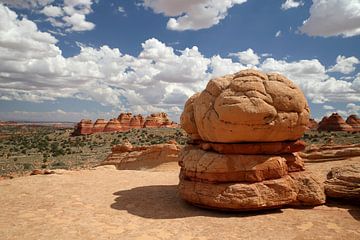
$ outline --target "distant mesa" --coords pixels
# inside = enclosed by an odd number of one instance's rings
[[[83,119],[78,123],[76,125],[72,135],[75,136],[83,135],[87,135],[95,133],[108,132],[124,132],[128,131],[132,129],[149,128],[158,128],[162,127],[169,128],[174,128],[178,127],[178,124],[170,120],[167,114],[163,112],[159,113],[154,113],[144,118],[141,114],[135,115],[131,113],[121,113],[117,118],[113,118],[108,121],[104,119],[97,119],[94,124],[90,119]]]
[[[360,131],[359,125],[359,118],[355,115],[350,115],[346,121],[337,113],[333,113],[332,115],[328,117],[326,116],[319,122],[318,127],[318,131],[345,131],[349,132]]]

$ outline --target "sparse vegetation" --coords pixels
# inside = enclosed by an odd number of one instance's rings
[[[176,140],[179,144],[184,145],[187,140],[187,135],[183,130],[179,129],[162,128],[146,129],[134,129],[128,132],[120,133],[101,133],[85,136],[70,137],[72,129],[59,130],[51,127],[39,127],[23,126],[19,127],[13,126],[2,126],[0,129],[0,159],[0,175],[16,172],[30,171],[36,168],[43,168],[54,169],[58,168],[69,169],[88,167],[95,166],[109,154],[113,145],[120,144],[126,140],[130,141],[133,145],[145,145],[165,143],[172,139]]]

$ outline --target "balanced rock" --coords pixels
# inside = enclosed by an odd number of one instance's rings
[[[346,119],[346,123],[350,125],[353,129],[353,131],[359,132],[360,130],[360,118],[357,117],[357,115],[351,115]]]
[[[107,124],[107,121],[103,119],[97,119],[94,124],[93,126],[92,133],[95,133],[104,132],[104,130]]]
[[[184,110],[181,116],[181,125],[192,139],[181,151],[179,155],[180,174],[179,191],[180,197],[193,204],[203,207],[238,211],[263,209],[297,205],[318,205],[325,202],[325,196],[322,183],[315,177],[305,171],[304,162],[297,152],[305,149],[305,143],[299,139],[307,128],[309,120],[309,108],[303,93],[289,80],[280,74],[266,74],[253,70],[245,70],[237,73],[210,80],[205,90],[192,96],[185,104]]]
[[[325,184],[325,192],[328,197],[336,198],[346,200],[356,200],[360,204],[360,164],[356,165],[352,165],[340,167],[332,168],[327,177],[328,178]]]
[[[189,134],[193,137],[199,136],[203,141],[228,143],[235,142],[272,142],[279,141],[296,140],[300,138],[306,129],[309,121],[309,108],[305,97],[299,88],[285,77],[279,74],[266,74],[253,70],[245,70],[237,73],[210,80],[205,90],[200,93],[195,95],[186,102],[184,111],[181,117],[181,124],[185,131],[189,130]]]
[[[337,113],[333,113],[332,115],[328,117],[324,117],[319,123],[318,126],[318,130],[321,131],[352,131],[353,129],[350,125],[346,123],[342,117]]]

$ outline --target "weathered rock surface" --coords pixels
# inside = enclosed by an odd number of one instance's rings
[[[323,186],[320,181],[304,171],[304,163],[297,152],[305,149],[305,143],[298,140],[308,128],[309,118],[309,108],[306,100],[300,89],[284,76],[277,74],[266,74],[253,70],[245,70],[234,74],[224,76],[210,81],[205,90],[192,96],[186,103],[181,118],[181,125],[192,139],[182,151],[179,157],[180,173],[179,191],[182,198],[190,203],[204,207],[238,211],[263,209],[294,205],[306,205],[313,206],[325,203],[325,197]]]
[[[347,131],[351,132],[353,130],[352,126],[351,126],[345,122],[345,120],[337,113],[333,113],[332,115],[328,117],[324,117],[319,123],[318,126],[318,130],[321,131]]]
[[[140,170],[144,168],[151,168],[156,167],[164,163],[173,162],[177,162],[180,149],[179,145],[175,142],[171,142],[166,144],[160,144],[148,146],[132,146],[128,141],[123,144],[114,146],[112,149],[112,153],[100,164],[102,165],[115,165],[117,169],[122,170]]]
[[[311,160],[333,159],[342,158],[348,158],[353,157],[360,156],[360,144],[352,144],[350,145],[334,145],[314,146],[312,147],[303,152],[299,152],[300,156],[306,159]]]
[[[341,199],[346,200],[357,200],[357,203],[360,204],[360,164],[352,165],[345,166],[332,168],[327,177],[328,178],[325,183],[325,192],[328,197]]]
[[[123,132],[128,131],[132,129],[137,129],[147,127],[158,128],[156,127],[175,128],[179,125],[169,119],[166,113],[156,113],[146,118],[147,122],[145,125],[145,119],[141,114],[135,115],[133,117],[132,113],[122,113],[116,118],[114,118],[109,121],[102,119],[97,119],[94,125],[90,120],[86,120],[84,119],[76,125],[73,133],[72,134],[73,136],[103,132]]]
[[[204,207],[210,208],[231,210],[240,211],[254,210],[276,208],[287,205],[317,205],[325,203],[325,197],[321,183],[316,182],[313,178],[301,173],[294,177],[288,175],[281,178],[252,183],[214,183],[190,181],[183,176],[180,176],[179,191],[181,197],[190,203]]]
[[[76,136],[77,135],[85,135],[92,134],[93,126],[93,124],[91,120],[87,119],[82,119],[76,126],[72,135]]]
[[[287,161],[291,165],[293,170],[301,171],[302,160],[296,155],[291,154],[275,155],[252,155],[230,154],[221,154],[213,152],[208,152],[193,146],[186,146],[181,152],[179,159],[179,164],[182,168],[183,175],[192,180],[197,181],[220,182],[260,182],[269,179],[273,179],[280,178],[288,174],[288,170]],[[295,169],[294,167],[296,160],[300,167]]]
[[[307,126],[309,130],[317,130],[318,126],[318,124],[315,119],[310,118],[309,121],[308,125]]]
[[[190,132],[192,136],[199,135],[203,141],[226,143],[239,142],[270,142],[292,140],[296,140],[300,138],[306,129],[309,121],[309,108],[306,100],[302,92],[298,87],[285,77],[279,74],[265,74],[261,72],[253,70],[245,70],[237,73],[210,80],[205,90],[198,95],[193,97],[193,100],[187,102],[185,109],[181,118],[181,124],[185,130],[190,129],[195,129],[193,123],[188,122],[194,118],[197,132],[193,131]]]
[[[104,130],[108,122],[106,120],[102,119],[97,119],[93,126],[92,133],[95,133],[104,132]]]
[[[159,113],[154,113],[147,117],[146,118],[144,123],[144,127],[148,128],[161,127],[177,127],[177,124],[173,122],[169,119],[167,114],[163,112]]]
[[[115,118],[111,119],[110,119],[108,123],[106,125],[104,129],[104,132],[118,132],[122,131],[122,127],[119,121]]]
[[[130,124],[132,117],[132,113],[121,113],[118,117],[117,119],[120,123],[121,127],[121,131],[125,131],[123,132],[130,130]]]
[[[135,129],[142,128],[142,127],[144,123],[144,119],[142,115],[140,114],[138,115],[136,115],[132,117],[129,124],[129,128],[131,129]]]
[[[357,131],[356,132],[360,131],[360,118],[357,117],[357,115],[351,115],[346,119],[346,123],[350,125],[353,129],[353,131]]]
[[[300,140],[295,141],[279,142],[271,142],[255,143],[257,144],[251,143],[219,143],[203,142],[199,142],[200,147],[204,150],[209,151],[214,151],[219,153],[230,154],[276,154],[291,153],[301,151],[305,149],[305,142]]]

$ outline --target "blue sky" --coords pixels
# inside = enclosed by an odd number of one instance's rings
[[[268,72],[280,72],[298,84],[304,92],[309,102],[313,117],[319,119],[324,115],[336,111],[344,116],[360,112],[360,51],[360,0],[275,0],[271,1],[253,0],[228,0],[224,1],[202,0],[191,1],[173,0],[58,0],[0,0],[0,120],[30,120],[77,121],[83,118],[109,118],[117,116],[120,111],[146,114],[165,110],[177,122],[187,98],[204,88],[209,79],[248,68],[254,68]]]

